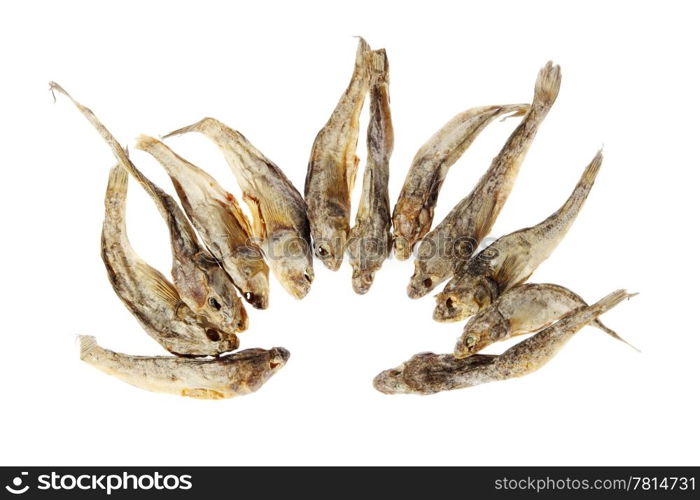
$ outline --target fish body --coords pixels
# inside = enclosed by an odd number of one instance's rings
[[[101,255],[114,291],[151,337],[173,354],[194,356],[215,355],[236,349],[239,344],[234,328],[225,329],[218,325],[209,323],[205,317],[196,314],[182,301],[173,285],[158,271],[150,266],[137,255],[131,246],[127,236],[125,218],[129,173],[118,165],[111,169],[105,199],[105,213],[101,241]]]
[[[359,118],[369,86],[370,80],[368,60],[371,56],[370,46],[360,37],[356,54],[355,66],[349,86],[343,94],[327,123],[318,133],[313,144],[308,165],[304,194],[308,209],[315,255],[331,270],[337,270],[342,262],[350,227],[351,194],[354,184],[359,160],[355,153],[359,136]]]
[[[517,336],[542,330],[573,310],[588,305],[581,297],[563,286],[552,284],[524,284],[507,291],[494,302],[471,317],[464,327],[462,335],[455,345],[454,354],[455,358],[463,358],[479,352],[491,344]],[[626,343],[618,334],[604,325],[598,318],[590,323],[613,337]]]
[[[111,351],[98,346],[94,337],[80,336],[80,358],[90,365],[133,386],[155,392],[167,393],[201,399],[220,399],[249,394],[256,391],[273,375],[284,367],[290,355],[286,349],[277,347],[267,350],[258,348],[245,350],[215,358],[205,359],[193,359],[163,356],[134,356]]]
[[[415,262],[415,269],[407,289],[409,297],[418,298],[427,294],[440,283],[451,276],[470,257],[484,237],[488,234],[510,193],[521,164],[541,124],[557,97],[561,79],[559,67],[549,62],[539,73],[531,106],[502,149],[470,194],[458,203],[439,225],[427,234],[419,246]]]
[[[422,353],[414,356],[408,361],[395,368],[380,373],[374,380],[374,387],[381,392],[388,394],[432,394],[444,391],[470,387],[486,383],[505,380],[534,372],[550,361],[569,340],[584,326],[631,295],[623,290],[618,290],[590,306],[582,306],[571,311],[557,322],[499,355],[487,355],[477,354],[460,359],[451,354]]]
[[[271,269],[286,291],[299,300],[307,295],[314,278],[309,223],[304,199],[276,164],[268,159],[259,151],[239,132],[212,118],[205,118],[196,123],[169,133],[165,137],[194,131],[202,133],[219,147],[237,180],[253,218],[253,232],[268,260]]]
[[[126,152],[114,137],[98,119],[92,111],[75,100],[58,84],[51,82],[50,88],[63,94],[70,100],[93,126],[107,143],[121,166],[133,176],[151,197],[165,221],[169,230],[172,255],[172,276],[180,299],[196,313],[206,317],[209,321],[225,328],[233,327],[237,331],[246,330],[248,323],[247,314],[242,304],[231,279],[207,250],[201,246],[191,225],[175,200],[143,175],[130,160]]]
[[[218,260],[244,298],[255,307],[259,309],[267,308],[269,301],[269,270],[261,250],[252,239],[252,229],[234,196],[223,189],[217,181],[203,170],[178,155],[162,142],[154,138],[141,135],[135,147],[151,154],[166,169],[186,213],[207,248],[214,258]]]
[[[426,235],[431,227],[439,192],[450,167],[456,163],[484,128],[496,118],[503,115],[522,116],[529,108],[529,104],[497,105],[471,108],[453,117],[418,150],[412,162],[393,212],[394,240],[395,255],[401,260],[408,259],[416,243]]]
[[[511,233],[498,239],[467,262],[446,285],[443,290],[436,298],[436,305],[433,316],[438,321],[458,321],[474,314],[494,301],[502,293],[527,280],[539,265],[548,258],[566,234],[576,218],[593,185],[602,163],[602,154],[600,151],[585,169],[578,183],[567,201],[553,214],[537,225]]]
[[[347,246],[350,263],[353,269],[352,282],[354,291],[359,294],[365,294],[372,285],[375,274],[391,252],[391,218],[388,188],[389,176],[389,162],[393,150],[394,136],[390,109],[388,63],[385,50],[372,51],[372,67],[373,75],[370,90],[370,121],[367,133],[367,163],[364,173],[361,197],[354,226],[351,231]]]

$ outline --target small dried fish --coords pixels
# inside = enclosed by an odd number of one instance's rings
[[[500,294],[517,285],[526,281],[538,266],[549,257],[570,228],[584,203],[593,185],[602,163],[602,153],[598,152],[586,169],[569,198],[554,214],[535,226],[514,232],[500,238],[471,259],[455,275],[436,297],[437,304],[433,316],[435,320],[445,322],[461,320],[476,313],[482,308],[492,303]]]
[[[125,218],[129,175],[125,169],[118,165],[111,169],[105,199],[105,217],[103,225],[101,244],[102,258],[114,291],[151,337],[173,354],[184,355],[215,355],[236,349],[239,344],[235,331],[241,326],[225,328],[221,325],[209,323],[205,317],[196,314],[184,303],[171,283],[158,271],[147,264],[135,253],[128,240]],[[239,314],[239,321],[246,317]]]
[[[170,234],[173,259],[172,272],[175,286],[182,301],[198,314],[204,315],[216,325],[234,325],[239,332],[247,329],[247,315],[230,278],[208,251],[201,247],[196,235],[187,218],[173,198],[154,184],[140,172],[130,160],[127,153],[91,110],[75,100],[58,84],[51,82],[50,89],[61,93],[69,99],[93,126],[110,147],[119,164],[137,180],[153,200],[167,224]]]
[[[273,375],[284,367],[291,354],[286,349],[278,347],[267,350],[258,348],[245,350],[213,359],[191,359],[162,356],[151,357],[145,356],[134,356],[110,351],[97,345],[95,338],[90,336],[80,336],[80,358],[90,365],[133,386],[146,390],[201,399],[220,399],[249,394],[258,390]]]
[[[143,135],[137,139],[136,148],[147,152],[157,159],[169,175],[186,213],[209,251],[219,261],[247,302],[259,309],[266,309],[269,302],[269,285],[268,281],[269,269],[265,262],[261,249],[251,240],[252,232],[249,222],[233,195],[223,189],[216,180],[207,173],[178,155],[162,142],[154,138]]]
[[[428,233],[420,244],[415,263],[415,270],[408,287],[408,295],[412,298],[418,298],[425,295],[446,279],[450,278],[458,267],[468,259],[491,229],[511,190],[521,164],[536,134],[537,130],[553,104],[558,94],[561,78],[559,67],[550,62],[540,70],[535,86],[534,99],[527,113],[471,193],[457,204],[441,223]]]
[[[351,194],[354,184],[359,160],[355,153],[359,135],[359,118],[369,86],[368,58],[370,54],[370,48],[364,39],[359,38],[354,69],[350,83],[337,105],[328,121],[316,136],[311,152],[307,172],[304,195],[307,204],[315,254],[328,269],[337,270],[342,262],[349,232]]]
[[[355,225],[351,230],[348,245],[350,263],[353,269],[352,282],[354,291],[359,294],[365,294],[372,285],[376,271],[381,267],[391,250],[391,218],[388,188],[389,176],[389,162],[393,148],[394,138],[389,99],[389,68],[385,50],[372,51],[372,83],[370,89],[370,121],[367,133],[367,144],[368,156],[363,179],[362,193],[356,217]]]
[[[432,394],[443,391],[471,387],[476,385],[518,377],[534,372],[551,360],[576,332],[602,314],[632,295],[623,290],[618,290],[590,306],[582,306],[574,310],[549,327],[512,347],[499,356],[477,354],[461,359],[449,354],[420,353],[396,368],[381,372],[374,380],[374,387],[381,392],[388,394],[408,393],[417,394]]]
[[[310,232],[305,203],[300,194],[280,169],[260,152],[239,132],[212,118],[205,118],[195,124],[181,128],[163,137],[168,137],[188,132],[200,132],[209,138],[221,149],[243,192],[243,198],[249,207],[253,217],[253,231],[256,237],[260,239],[260,246],[263,250],[275,275],[287,292],[299,300],[307,295],[314,277],[310,240]]]
[[[502,115],[509,117],[523,116],[529,108],[529,104],[515,104],[511,105],[496,105],[471,108],[453,117],[424,144],[415,155],[393,212],[394,238],[395,255],[400,260],[408,259],[416,243],[424,237],[431,227],[439,192],[450,167],[461,157],[484,128],[496,118]]]
[[[565,287],[553,284],[524,284],[507,291],[494,302],[471,317],[464,327],[463,332],[454,349],[454,356],[459,359],[475,354],[493,343],[505,340],[520,335],[536,332],[550,325],[571,311],[587,304],[581,297]],[[590,323],[613,337],[633,347],[612,330],[604,325],[598,318]]]

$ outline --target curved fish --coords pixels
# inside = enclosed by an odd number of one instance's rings
[[[409,297],[418,298],[427,294],[441,282],[451,277],[456,269],[470,257],[481,241],[489,232],[509,195],[521,164],[536,134],[538,128],[548,113],[558,94],[561,78],[559,67],[549,62],[539,72],[535,87],[533,102],[525,116],[470,194],[458,203],[439,225],[427,234],[420,244],[415,262],[415,269],[407,289]]]
[[[455,164],[485,127],[499,116],[514,117],[524,115],[529,108],[529,104],[514,104],[512,105],[496,105],[471,108],[453,117],[420,148],[414,157],[393,212],[394,238],[395,255],[400,260],[408,259],[416,243],[424,237],[431,227],[439,192],[450,167]]]
[[[105,213],[101,241],[101,254],[112,286],[115,292],[132,314],[136,317],[148,334],[173,354],[194,356],[215,355],[236,349],[239,344],[234,326],[226,329],[220,325],[209,323],[206,318],[193,312],[181,299],[173,285],[158,271],[147,264],[135,253],[128,240],[125,219],[129,173],[118,165],[111,169],[105,197]]]
[[[583,306],[575,309],[549,327],[510,348],[500,355],[489,355],[477,354],[460,359],[451,354],[420,353],[396,368],[384,371],[375,377],[373,384],[376,389],[386,394],[432,394],[444,391],[465,388],[496,381],[501,381],[529,374],[539,369],[552,359],[559,351],[579,330],[605,312],[633,295],[619,289],[591,306]]]
[[[154,138],[142,135],[137,139],[136,148],[151,154],[166,170],[171,180],[185,211],[208,250],[220,263],[247,302],[259,309],[266,309],[269,302],[269,269],[264,260],[262,251],[252,240],[252,230],[246,217],[233,195],[223,189],[217,181],[203,170],[178,155],[164,143]]]
[[[249,394],[258,390],[273,375],[285,365],[291,354],[285,348],[277,347],[267,350],[258,348],[245,350],[212,359],[191,359],[162,356],[134,356],[110,351],[97,345],[95,338],[90,336],[80,336],[80,358],[90,365],[135,387],[155,392],[166,393],[201,399],[220,399]]]
[[[307,205],[315,254],[327,268],[336,271],[342,262],[349,232],[351,197],[359,160],[355,153],[359,136],[359,118],[369,86],[369,70],[368,57],[370,53],[370,47],[364,39],[359,38],[354,69],[350,83],[337,105],[328,121],[318,133],[313,144],[308,165],[304,194]]]
[[[280,169],[260,152],[239,132],[212,118],[205,118],[194,124],[182,128],[163,136],[168,137],[192,131],[200,132],[210,139],[221,149],[243,192],[243,198],[249,207],[253,217],[253,232],[258,239],[273,272],[287,292],[298,299],[305,297],[309,290],[314,278],[313,265],[311,252],[309,223],[306,211],[306,205],[300,194]]]
[[[433,316],[435,320],[445,322],[462,320],[474,314],[497,299],[500,294],[526,281],[539,265],[548,258],[566,234],[576,218],[593,185],[602,163],[602,152],[598,153],[586,168],[569,198],[555,213],[537,225],[511,233],[500,238],[468,261],[445,286],[442,292],[436,296],[436,305]]]
[[[389,162],[393,150],[394,138],[390,108],[388,62],[384,49],[372,51],[372,82],[370,90],[370,121],[367,132],[367,164],[364,172],[362,192],[354,226],[351,230],[347,245],[350,263],[353,269],[352,282],[354,291],[359,294],[365,294],[372,285],[375,275],[391,251],[391,218],[388,188],[389,176]]]
[[[170,234],[173,259],[172,272],[174,283],[180,297],[194,312],[205,316],[215,324],[233,326],[239,331],[247,329],[247,315],[230,278],[208,251],[201,246],[194,231],[187,218],[174,199],[145,177],[130,160],[127,153],[91,110],[75,100],[58,84],[51,82],[50,89],[61,93],[69,99],[93,126],[110,147],[119,164],[135,178],[151,197],[167,224]]]
[[[515,336],[536,332],[550,325],[571,311],[587,304],[581,297],[565,287],[553,284],[524,284],[507,291],[494,302],[471,317],[464,327],[463,332],[454,349],[454,356],[459,359],[475,354],[493,343],[509,339]],[[633,347],[597,318],[591,324],[613,337]]]

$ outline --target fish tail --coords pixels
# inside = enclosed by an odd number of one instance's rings
[[[603,152],[601,148],[586,168],[580,180],[579,184],[583,186],[592,186],[597,176],[603,161]]]
[[[550,106],[556,99],[560,90],[561,76],[560,67],[551,61],[549,61],[539,72],[535,87],[535,101],[546,106]]]
[[[128,185],[129,173],[119,164],[112,167],[109,173],[107,192],[109,194],[108,198],[116,198],[123,199],[128,189]]]
[[[95,337],[93,336],[80,335],[78,338],[80,346],[80,359],[85,360],[95,354],[95,351],[100,349]]]
[[[135,146],[137,150],[147,151],[152,150],[159,145],[160,141],[150,136],[144,134],[140,134],[136,140]]]
[[[636,293],[629,293],[622,288],[611,293],[590,306],[590,310],[597,316],[602,314],[614,307],[624,300],[637,295]]]
[[[369,54],[369,63],[371,75],[371,82],[373,86],[379,83],[383,83],[387,81],[389,66],[388,60],[385,49],[372,50]]]
[[[501,118],[501,122],[506,120],[509,118],[524,116],[528,112],[530,108],[530,104],[524,103],[522,104],[517,104],[505,105],[500,107],[500,113],[504,114],[503,118]]]
[[[203,132],[210,126],[218,123],[218,120],[210,117],[206,117],[192,124],[183,127],[168,133],[162,136],[163,139],[174,136],[179,135],[186,133],[193,132]]]
[[[593,320],[593,325],[604,332],[611,336],[611,337],[624,343],[636,351],[640,352],[642,351],[623,338],[613,330],[608,327],[602,323],[599,319]]]

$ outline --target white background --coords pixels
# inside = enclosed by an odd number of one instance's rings
[[[2,324],[0,376],[2,391],[0,464],[472,464],[698,464],[697,218],[698,214],[698,18],[692,3],[588,2],[578,7],[559,2],[373,2],[332,3],[194,2],[24,2],[0,7],[2,167]],[[240,130],[302,189],[311,144],[349,80],[356,44],[353,35],[363,35],[374,48],[386,47],[391,62],[391,88],[396,144],[392,161],[391,196],[394,201],[417,147],[455,113],[477,105],[529,102],[538,69],[550,58],[562,66],[563,80],[559,99],[541,128],[493,232],[495,237],[538,222],[560,206],[599,147],[604,144],[605,162],[589,200],[563,243],[533,276],[533,281],[561,283],[592,302],[620,286],[641,294],[606,314],[603,321],[644,351],[641,355],[594,329],[585,327],[552,362],[536,373],[520,379],[425,397],[380,395],[371,386],[373,376],[421,351],[450,352],[462,325],[433,323],[431,297],[412,302],[404,293],[413,264],[388,260],[366,297],[353,295],[348,264],[333,274],[316,261],[316,279],[307,298],[297,303],[274,281],[269,311],[250,311],[250,328],[242,337],[242,348],[284,346],[293,353],[288,365],[256,394],[233,400],[201,401],[145,392],[113,379],[78,361],[76,334],[93,334],[104,347],[133,354],[163,354],[163,350],[144,333],[111,290],[98,251],[107,171],[114,162],[107,147],[64,97],[53,104],[46,82],[54,79],[95,112],[121,141],[128,144],[140,133],[159,135],[210,114]],[[451,171],[439,200],[436,222],[473,186],[518,121],[512,119],[489,126]],[[145,259],[167,272],[171,263],[167,233],[151,201],[134,182],[129,195],[129,233],[134,246]],[[198,135],[170,140],[176,151],[209,171],[236,195],[240,191],[217,148]],[[165,174],[153,159],[132,149],[134,161],[149,177],[173,192]],[[364,138],[357,151],[365,160]]]

